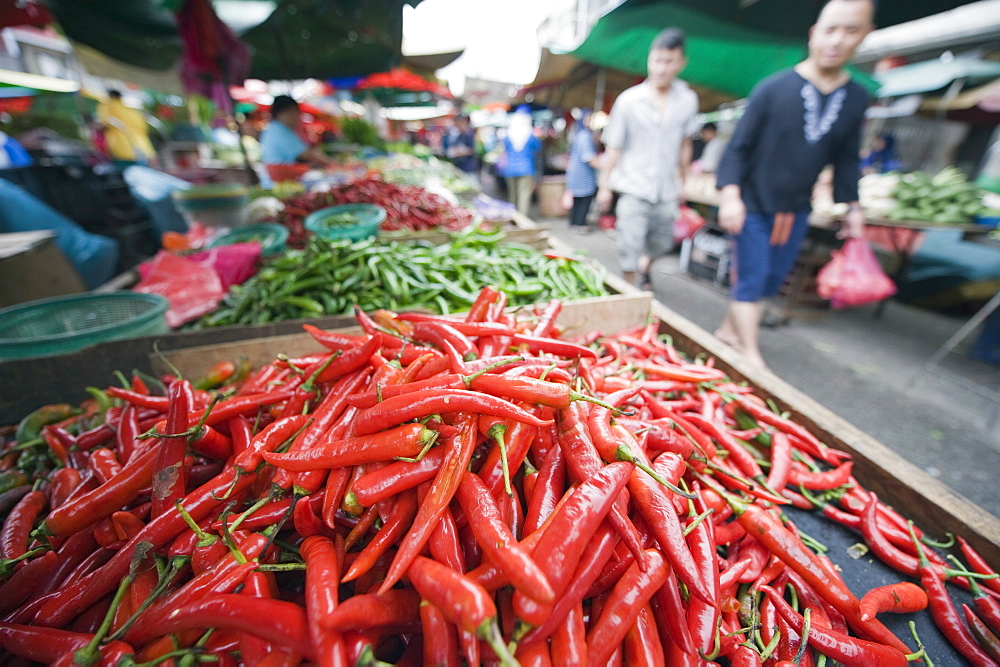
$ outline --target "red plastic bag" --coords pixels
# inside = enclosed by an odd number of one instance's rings
[[[705,226],[706,222],[703,216],[689,206],[682,205],[673,226],[673,235],[675,243],[679,243],[686,239],[692,238],[701,228]]]
[[[141,281],[132,290],[137,292],[161,294],[169,300],[170,304],[166,317],[169,327],[175,328],[215,309],[218,303],[225,294],[219,275],[211,266],[190,260],[161,250],[152,260],[140,266]]]
[[[834,251],[832,260],[821,268],[817,277],[817,291],[820,296],[831,301],[831,306],[836,309],[862,305],[883,300],[895,294],[897,289],[894,283],[884,272],[868,241],[862,238],[849,238],[839,251]]]
[[[259,259],[261,255],[261,244],[255,241],[230,244],[187,255],[187,259],[209,266],[219,275],[223,288],[227,290],[231,286],[235,284],[241,284],[256,273]]]

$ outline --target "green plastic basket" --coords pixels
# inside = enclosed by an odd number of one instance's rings
[[[102,294],[90,294],[48,298],[0,309],[0,359],[19,359],[69,353],[105,341],[164,333],[169,331],[165,315],[170,303],[161,295],[121,291]]]
[[[305,228],[320,237],[329,240],[349,240],[356,241],[376,237],[380,224],[385,220],[387,213],[383,207],[370,204],[346,204],[318,210],[310,214],[304,221]]]
[[[277,254],[285,251],[289,232],[287,228],[279,224],[273,223],[262,223],[236,228],[220,236],[211,242],[210,247],[215,247],[244,242],[257,241],[261,246],[263,255]]]

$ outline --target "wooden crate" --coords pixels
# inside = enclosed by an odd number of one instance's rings
[[[168,372],[172,365],[188,378],[198,376],[217,361],[247,359],[254,368],[271,362],[279,352],[293,357],[320,351],[324,348],[303,332],[192,347],[150,356],[149,362],[157,373]],[[647,321],[652,311],[653,303],[651,294],[647,292],[632,292],[604,297],[597,297],[565,302],[556,322],[570,336],[596,330],[611,334],[629,326]],[[357,326],[345,326],[335,330],[353,333],[361,333]]]

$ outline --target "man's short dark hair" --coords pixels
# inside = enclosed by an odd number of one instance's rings
[[[272,103],[271,113],[272,117],[276,116],[289,109],[298,109],[299,105],[292,97],[285,95],[281,95],[276,97],[275,97]]]
[[[650,47],[650,51],[659,49],[670,50],[679,50],[684,51],[685,45],[685,34],[680,28],[668,28],[663,30],[654,38]]]
[[[873,11],[872,12],[873,21],[878,12],[879,4],[879,0],[866,0],[871,3]],[[819,10],[817,13],[817,19],[822,10],[833,0],[822,0],[819,3]]]
[[[116,90],[108,90],[107,94],[109,98],[114,99],[121,99],[122,95],[120,91]]]
[[[702,131],[708,131],[717,132],[717,127],[714,122],[707,122],[702,126]]]

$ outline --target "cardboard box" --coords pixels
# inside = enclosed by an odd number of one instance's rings
[[[0,307],[5,307],[39,299],[87,291],[76,270],[55,243],[55,232],[50,230],[0,234]]]

